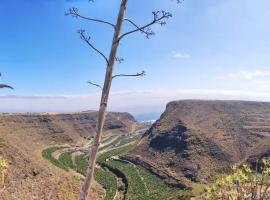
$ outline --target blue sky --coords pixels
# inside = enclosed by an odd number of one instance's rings
[[[270,83],[270,5],[268,0],[253,1],[249,0],[187,0],[181,5],[175,4],[173,0],[154,0],[150,1],[136,0],[130,0],[128,5],[127,16],[142,25],[152,19],[151,11],[162,9],[172,12],[173,16],[165,27],[154,26],[157,35],[148,40],[141,34],[136,34],[126,38],[120,46],[119,55],[125,58],[125,63],[116,66],[116,73],[135,73],[145,69],[147,76],[141,78],[129,78],[118,79],[113,83],[111,109],[115,110],[135,112],[161,112],[167,102],[171,100],[186,98],[262,100],[269,101]],[[0,6],[0,22],[1,26],[0,39],[0,69],[3,75],[1,82],[8,83],[15,87],[16,91],[1,90],[0,105],[0,111],[73,111],[97,108],[99,95],[98,89],[90,87],[85,83],[89,80],[102,84],[105,70],[105,64],[101,58],[81,41],[75,30],[82,28],[86,29],[95,45],[108,55],[112,35],[112,31],[110,27],[83,21],[63,15],[68,8],[74,6],[80,9],[81,13],[88,16],[100,18],[115,22],[120,0],[96,0],[95,4],[82,0],[56,0],[2,0]],[[132,27],[125,23],[124,32]]]

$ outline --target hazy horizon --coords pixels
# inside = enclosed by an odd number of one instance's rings
[[[112,92],[108,109],[109,111],[120,112],[128,112],[135,116],[140,121],[156,120],[165,109],[166,105],[171,101],[180,100],[188,100],[192,99],[203,100],[234,100],[253,101],[270,102],[270,93],[255,93],[240,91],[216,90],[218,91],[210,90],[187,90],[165,91],[156,91],[134,91]],[[90,110],[98,110],[100,95],[99,93],[92,94],[78,95],[0,95],[1,102],[0,107],[0,112],[14,113],[37,112],[80,112]]]

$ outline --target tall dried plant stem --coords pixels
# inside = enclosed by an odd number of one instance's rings
[[[118,16],[117,22],[114,33],[111,49],[109,60],[107,67],[105,78],[104,86],[103,87],[102,94],[99,111],[98,122],[98,129],[92,146],[87,170],[86,177],[82,186],[80,196],[80,200],[86,200],[90,188],[93,181],[93,177],[96,160],[101,137],[102,136],[105,119],[106,118],[107,104],[109,96],[112,81],[113,73],[117,52],[119,45],[119,39],[121,35],[121,31],[123,23],[125,17],[125,13],[128,1],[129,0],[122,0]]]

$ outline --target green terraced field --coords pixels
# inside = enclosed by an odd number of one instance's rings
[[[106,163],[112,167],[119,170],[124,173],[128,180],[128,185],[127,198],[131,200],[165,200],[182,199],[180,200],[190,199],[190,191],[184,191],[180,189],[168,186],[164,181],[144,168],[139,166],[135,166],[131,164],[123,162],[117,161],[110,161]]]
[[[77,155],[75,158],[75,163],[78,174],[79,173],[85,176],[86,174],[86,172],[88,164],[87,160],[85,156],[85,154],[80,154],[82,155]]]
[[[59,161],[60,162],[65,166],[71,169],[76,170],[76,167],[73,163],[72,158],[71,156],[72,152],[67,152],[63,153],[61,156],[60,154]]]
[[[99,156],[98,162],[105,163],[110,166],[114,168],[119,170],[124,173],[128,180],[128,190],[127,195],[128,199],[141,200],[147,199],[151,200],[184,199],[190,199],[189,191],[184,191],[177,188],[170,187],[164,183],[164,181],[144,168],[139,166],[135,166],[131,164],[117,161],[110,161],[106,162],[106,159],[114,156],[122,154],[128,151],[132,146],[129,146],[120,148],[110,151],[106,152]]]
[[[164,181],[144,168],[140,166],[137,166],[138,171],[144,182],[149,192],[149,199],[153,200],[166,199],[190,199],[190,192],[188,191],[184,191],[177,188],[171,187],[164,183]]]
[[[101,169],[95,168],[94,175],[95,180],[103,186],[106,191],[106,193],[105,200],[113,200],[114,197],[116,193],[117,187],[117,182],[116,178],[111,172]],[[82,155],[75,156],[75,162],[77,170],[77,172],[83,175],[86,175],[86,172],[88,164],[86,157],[83,153]]]
[[[117,190],[117,182],[116,178],[111,172],[96,168],[94,173],[94,177],[96,181],[102,185],[106,191],[106,195],[104,200],[113,200]]]
[[[104,146],[99,148],[99,151],[101,151],[110,147],[119,144],[117,143],[121,143],[119,142],[126,136],[119,136],[119,137],[110,143]]]
[[[143,182],[138,173],[131,164],[128,164],[117,161],[110,161],[106,164],[108,164],[114,168],[119,170],[124,173],[128,180],[128,185],[127,198],[131,200],[145,200],[149,199],[148,192]]]
[[[62,147],[52,147],[47,149],[46,149],[42,151],[42,154],[43,158],[44,158],[49,161],[56,166],[60,168],[66,170],[64,171],[68,171],[68,167],[67,167],[64,165],[59,161],[52,156],[53,153],[58,150],[64,148]]]
[[[113,156],[121,155],[121,154],[125,153],[133,147],[133,145],[128,145],[130,146],[127,146],[119,148],[109,151],[106,152],[102,154],[97,158],[97,162],[100,163],[105,162],[107,158],[109,158]]]
[[[130,137],[129,137],[122,139],[120,143],[119,142],[119,146],[122,146],[129,143],[139,140],[141,137],[141,135],[138,136]]]
[[[107,160],[108,158],[126,153],[135,146],[131,144],[127,146],[120,147],[116,149],[105,152],[98,156],[97,161],[103,168],[96,168],[94,173],[94,177],[97,182],[101,184],[106,191],[106,196],[103,198],[106,200],[113,200],[115,196],[119,186],[123,187],[123,185],[117,183],[117,177],[111,172],[107,168],[112,168],[122,172],[125,176],[128,182],[128,186],[127,191],[125,198],[129,200],[175,200],[179,199],[183,200],[190,199],[190,191],[184,191],[180,189],[173,187],[169,186],[160,178],[144,168],[127,162],[118,161],[114,160]],[[60,155],[59,160],[53,158],[52,154],[56,151],[64,147],[50,147],[52,148],[45,149],[42,153],[43,157],[48,160],[54,165],[67,171],[70,169],[72,169],[85,176],[88,164],[88,163],[86,154],[77,155],[74,159],[74,163],[73,164],[72,155],[73,151],[71,150]],[[122,145],[128,144],[139,139],[139,136],[133,137],[134,138],[121,136],[121,137],[110,143],[107,147],[109,147],[115,144]],[[103,139],[107,141],[112,140],[110,136]]]
[[[101,143],[102,144],[110,142],[110,141],[116,137],[117,136],[109,136],[102,138]]]

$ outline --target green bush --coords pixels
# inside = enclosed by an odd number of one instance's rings
[[[239,166],[233,166],[233,174],[229,175],[222,176],[216,179],[214,183],[205,188],[205,192],[202,197],[205,200],[270,200],[270,159],[263,159],[261,166],[257,170],[252,170],[250,166],[246,164]]]

